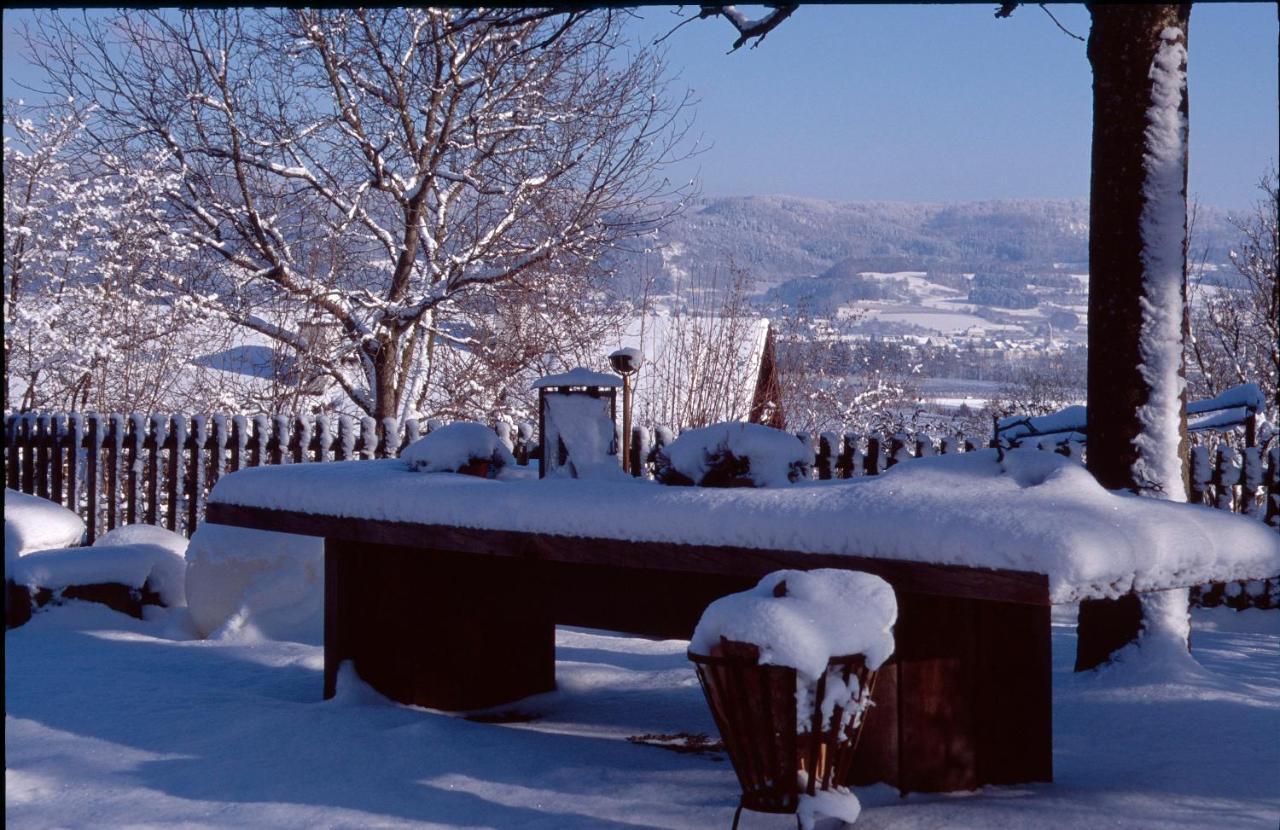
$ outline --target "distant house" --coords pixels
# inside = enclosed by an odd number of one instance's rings
[[[698,426],[725,420],[745,420],[781,427],[783,416],[774,332],[767,318],[727,318],[655,312],[631,319],[620,335],[605,344],[607,350],[626,347],[639,349],[644,360],[636,379],[634,410],[637,423],[681,427]]]

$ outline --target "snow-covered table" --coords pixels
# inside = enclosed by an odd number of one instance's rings
[[[499,480],[411,472],[398,460],[252,468],[222,478],[210,496],[210,522],[325,537],[325,695],[333,695],[340,662],[351,659],[360,677],[395,700],[449,710],[488,707],[554,688],[554,625],[579,625],[654,636],[688,638],[704,607],[719,596],[749,588],[766,573],[785,568],[841,567],[875,573],[893,584],[899,603],[895,656],[882,670],[860,753],[860,783],[886,781],[905,791],[943,791],[1052,779],[1049,604],[1223,578],[1253,577],[1280,566],[1280,544],[1268,529],[1210,511],[1109,494],[1063,457],[1029,450],[998,463],[991,457],[920,459],[875,478],[764,490],[666,487],[643,481]]]

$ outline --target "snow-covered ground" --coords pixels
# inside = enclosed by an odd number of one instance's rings
[[[141,622],[97,606],[73,603],[38,614],[27,626],[6,632],[6,821],[10,827],[387,827],[696,828],[729,826],[738,791],[730,765],[720,752],[683,753],[627,741],[628,736],[715,733],[682,641],[654,641],[562,628],[557,642],[558,691],[509,706],[515,722],[481,722],[389,702],[344,675],[337,700],[320,701],[322,652],[318,647],[237,637],[194,640],[185,610],[162,611]],[[1069,606],[1057,610],[1053,632],[1055,784],[988,788],[974,793],[900,797],[887,786],[857,789],[865,809],[856,826],[867,828],[1274,828],[1280,811],[1280,611],[1196,611],[1192,646],[1199,663],[1156,669],[1129,664],[1097,674],[1072,675],[1074,639]],[[793,827],[786,817],[746,814],[743,828]]]

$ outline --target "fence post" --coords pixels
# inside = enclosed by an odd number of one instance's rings
[[[124,440],[125,422],[122,414],[110,414],[106,439],[107,455],[107,467],[106,472],[107,484],[106,493],[107,499],[106,532],[113,529],[118,525],[119,507],[120,466]]]
[[[294,420],[292,432],[290,439],[289,450],[292,463],[299,464],[306,460],[306,452],[310,449],[311,433],[311,421],[307,416],[297,415]]]
[[[280,465],[285,462],[288,442],[289,422],[286,416],[278,414],[270,419],[270,430],[268,443],[269,451],[269,463],[273,465]]]
[[[1267,505],[1265,521],[1271,526],[1280,531],[1280,440],[1268,451],[1267,488]]]
[[[36,421],[37,429],[35,439],[36,452],[35,485],[35,494],[44,499],[49,499],[49,426],[50,416],[46,414],[39,414]]]
[[[1243,451],[1243,467],[1241,477],[1240,506],[1239,512],[1247,516],[1262,519],[1264,505],[1258,500],[1258,491],[1264,482],[1262,464],[1261,453],[1258,447],[1250,445],[1245,447]]]
[[[373,416],[365,416],[360,419],[359,452],[359,457],[365,460],[375,459],[378,444],[377,433],[377,424]]]
[[[1213,478],[1213,467],[1211,462],[1208,448],[1202,444],[1195,444],[1190,449],[1190,502],[1196,504],[1211,504],[1209,488]]]
[[[182,497],[182,465],[187,433],[187,417],[181,413],[175,413],[170,416],[168,435],[165,444],[169,453],[166,474],[166,488],[168,495],[168,501],[165,518],[165,527],[172,532],[179,532]]]
[[[831,480],[834,476],[835,467],[840,451],[840,438],[833,433],[829,432],[822,432],[819,436],[818,450],[816,468],[819,480]]]
[[[160,496],[159,479],[159,459],[167,433],[166,424],[162,416],[153,414],[148,418],[147,431],[143,447],[150,450],[146,466],[146,489],[145,493],[146,523],[152,525],[158,525]]]
[[[330,423],[328,417],[324,415],[317,415],[315,423],[315,435],[312,442],[313,459],[321,463],[328,461],[332,447],[332,439],[330,431]]]
[[[17,490],[19,486],[19,445],[18,441],[19,431],[19,415],[6,415],[5,420],[6,481],[6,487]]]
[[[84,437],[84,416],[79,413],[72,413],[68,419],[68,433],[66,439],[66,444],[69,450],[69,454],[66,485],[68,493],[68,506],[75,512],[80,513],[80,487],[82,480],[80,473],[80,462]]]
[[[633,477],[648,477],[646,461],[649,453],[650,444],[649,429],[636,423],[632,428],[630,447],[629,467]]]
[[[1239,483],[1240,471],[1236,451],[1224,442],[1217,446],[1217,460],[1213,476],[1213,482],[1216,491],[1215,508],[1231,512],[1234,508],[1234,486]]]
[[[50,496],[52,500],[59,504],[64,504],[63,494],[64,460],[63,445],[66,433],[64,415],[56,414],[50,418]]]
[[[86,539],[88,544],[92,544],[97,535],[99,515],[99,454],[103,439],[102,420],[100,415],[94,414],[89,416],[89,422],[86,453],[86,497],[87,507],[86,526],[87,530]]]
[[[377,458],[394,458],[398,456],[398,445],[399,423],[396,417],[384,417],[380,423]]]
[[[186,472],[187,532],[189,537],[196,532],[200,516],[199,508],[202,500],[204,480],[204,453],[208,435],[205,416],[197,415],[192,418],[192,428],[188,435],[186,448],[189,461]]]
[[[872,476],[878,475],[886,466],[884,456],[883,437],[879,435],[869,435],[867,441],[867,451],[863,461],[863,467],[865,475]]]
[[[36,416],[32,413],[24,413],[20,418],[20,438],[18,444],[23,448],[21,464],[21,479],[19,488],[23,493],[35,494],[35,444],[34,427]]]
[[[210,416],[212,429],[209,441],[206,445],[209,451],[204,487],[202,493],[209,491],[226,472],[226,448],[230,437],[225,414],[220,413]]]
[[[891,439],[890,448],[890,456],[887,462],[887,468],[895,465],[912,457],[908,445],[908,436],[904,433],[899,432],[894,434]]]
[[[418,418],[410,418],[405,421],[404,435],[397,456],[407,447],[418,440],[420,436],[420,424]],[[512,442],[513,452],[516,445],[515,439]]]
[[[916,457],[927,457],[935,455],[935,450],[932,435],[923,432],[917,434],[915,439]]]
[[[341,461],[351,460],[355,450],[354,424],[349,415],[341,414],[338,421],[337,444],[334,451],[335,459]]]

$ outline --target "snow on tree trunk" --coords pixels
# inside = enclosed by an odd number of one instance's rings
[[[1090,6],[1092,21],[1088,52],[1094,75],[1094,116],[1091,171],[1088,402],[1089,469],[1103,486],[1178,501],[1186,500],[1181,448],[1186,436],[1183,353],[1185,311],[1187,122],[1186,49],[1190,5],[1096,5]],[[1144,609],[1142,628],[1145,640],[1178,616],[1166,607],[1173,601],[1167,597]],[[1089,639],[1103,633],[1083,625],[1079,633],[1082,653],[1089,648]],[[1125,633],[1130,640],[1140,633],[1136,627]]]
[[[1141,221],[1143,279],[1142,310],[1139,350],[1142,361],[1139,370],[1147,386],[1147,401],[1137,410],[1141,431],[1133,440],[1139,454],[1133,466],[1133,478],[1141,493],[1178,501],[1186,501],[1180,446],[1185,437],[1183,342],[1185,295],[1187,214],[1186,206],[1187,122],[1185,112],[1187,55],[1184,29],[1168,26],[1160,34],[1161,44],[1151,65],[1151,105],[1147,112],[1144,199]]]

